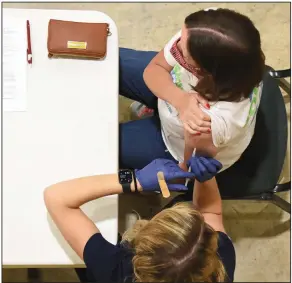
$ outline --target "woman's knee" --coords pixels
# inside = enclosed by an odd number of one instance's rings
[[[119,64],[120,72],[127,71],[125,72],[129,73],[134,76],[138,76],[142,77],[144,70],[146,67],[155,56],[158,52],[150,51],[142,51],[126,48],[120,48],[119,51]]]
[[[119,86],[120,94],[124,96],[133,100],[138,101],[144,104],[153,109],[157,109],[157,98],[149,89],[146,85],[143,78],[143,73],[146,67],[155,55],[155,52],[147,51],[139,51],[131,49],[125,48],[120,48],[119,69]]]

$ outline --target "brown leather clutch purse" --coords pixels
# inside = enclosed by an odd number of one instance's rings
[[[107,48],[107,38],[110,34],[109,28],[109,24],[105,23],[89,23],[65,21],[50,19],[48,27],[48,37],[47,46],[49,54],[48,53],[49,58],[54,56],[71,57],[76,57],[98,59],[102,59],[106,56]]]

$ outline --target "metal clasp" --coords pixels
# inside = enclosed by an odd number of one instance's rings
[[[107,35],[110,36],[113,34],[111,33],[109,28],[107,28]]]

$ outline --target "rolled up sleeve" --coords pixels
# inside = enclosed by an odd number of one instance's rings
[[[230,141],[231,137],[230,126],[225,117],[221,115],[215,110],[214,109],[208,110],[202,107],[203,112],[210,116],[211,120],[211,131],[213,143],[215,147],[219,148],[224,146]]]

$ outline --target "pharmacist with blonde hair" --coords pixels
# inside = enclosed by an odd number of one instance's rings
[[[224,228],[222,218],[222,206],[217,184],[214,176],[223,167],[216,159],[199,156],[194,156],[188,162],[192,172],[185,172],[174,161],[166,159],[156,159],[141,170],[122,170],[117,174],[91,176],[62,182],[51,186],[45,190],[44,196],[46,205],[49,213],[65,239],[79,256],[86,264],[86,278],[80,278],[85,282],[220,282],[233,281],[235,266],[235,251],[233,245]],[[164,209],[150,220],[138,220],[134,226],[123,234],[122,241],[114,245],[110,243],[103,237],[98,228],[80,209],[82,205],[95,199],[115,194],[159,191],[160,187],[158,183],[157,173],[163,171],[165,180],[170,191],[186,191],[187,189],[178,179],[190,178],[195,180],[194,194],[192,203],[179,203],[170,208]]]

